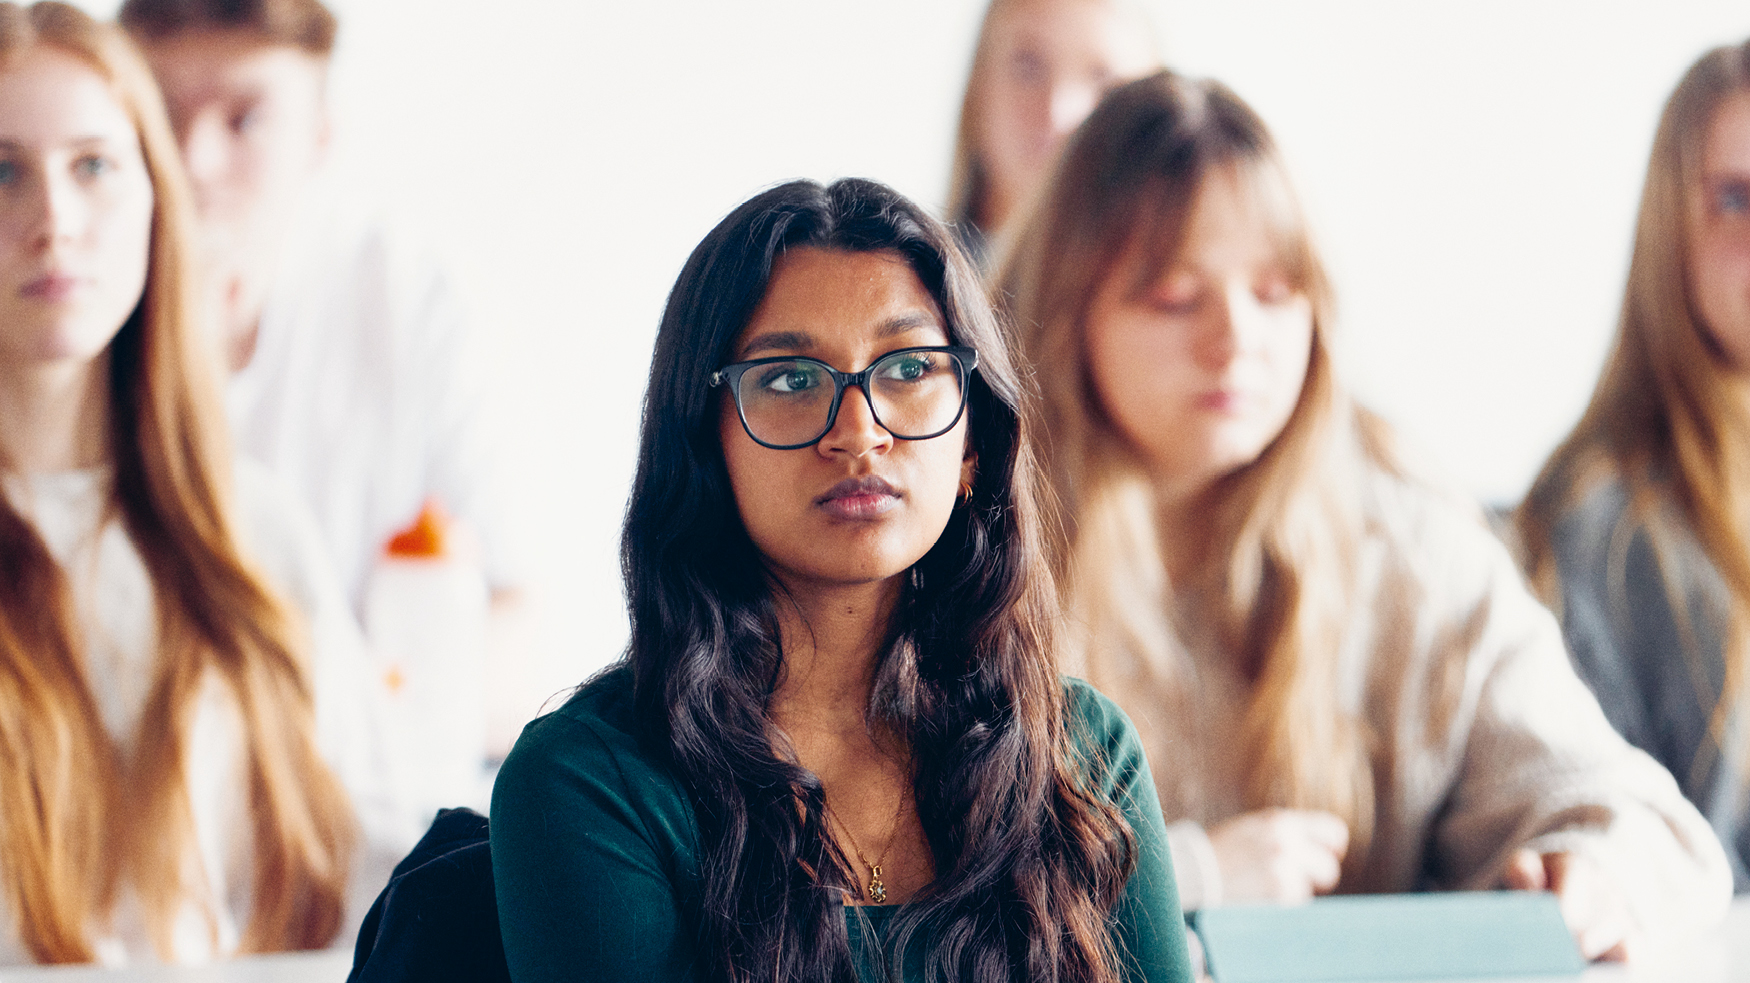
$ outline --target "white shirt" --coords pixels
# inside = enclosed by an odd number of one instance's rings
[[[392,238],[379,223],[342,218],[337,208],[317,209],[288,246],[284,263],[268,298],[251,361],[231,378],[226,403],[237,451],[263,463],[304,501],[322,530],[355,613],[361,612],[366,579],[389,536],[413,522],[426,499],[433,496],[479,538],[488,582],[493,588],[515,586],[520,580],[484,419],[479,359],[469,347],[468,330],[455,292],[441,271],[421,254]]]
[[[393,785],[396,768],[388,762],[360,635],[323,555],[318,533],[293,500],[256,466],[240,463],[236,477],[240,544],[309,626],[318,749],[350,795],[364,834],[348,893],[348,911],[337,944],[346,943],[395,862],[412,845],[411,817],[382,793]],[[103,468],[4,479],[7,498],[31,522],[66,575],[81,636],[86,675],[105,728],[126,754],[135,739],[156,668],[157,622],[151,581],[144,563],[111,504],[111,470]],[[235,951],[252,905],[253,850],[244,746],[245,730],[236,702],[222,682],[211,677],[198,695],[187,746],[186,778],[199,864],[215,898],[216,947],[201,906],[191,898],[174,925],[173,957],[178,962],[200,962]],[[124,888],[110,925],[94,940],[98,961],[113,965],[158,958],[132,892]],[[0,965],[28,964],[33,960],[0,902]]]

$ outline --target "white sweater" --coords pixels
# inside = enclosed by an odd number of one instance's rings
[[[1723,917],[1732,891],[1725,855],[1709,827],[1661,766],[1620,739],[1571,668],[1555,619],[1528,591],[1508,554],[1471,508],[1413,481],[1373,471],[1365,493],[1367,530],[1359,558],[1359,589],[1340,653],[1341,700],[1370,733],[1376,811],[1372,842],[1364,867],[1343,889],[1376,892],[1494,886],[1514,849],[1582,850],[1610,870],[1628,892],[1643,928],[1704,927]],[[1214,636],[1193,626],[1179,632],[1190,691],[1184,709],[1176,709],[1125,652],[1105,652],[1092,676],[1138,723],[1165,810],[1182,900],[1188,910],[1222,902],[1221,876],[1204,829],[1243,811],[1239,723],[1250,700],[1250,685]],[[1179,623],[1196,620],[1183,608]]]
[[[362,639],[322,552],[315,526],[258,466],[240,462],[235,479],[241,543],[281,593],[309,622],[318,747],[351,796],[364,836],[355,864],[340,944],[349,944],[359,919],[400,855],[412,844],[409,818],[382,791],[393,786],[374,702],[374,675],[367,671]],[[5,479],[6,496],[32,523],[67,576],[84,641],[85,670],[105,728],[125,752],[135,739],[156,666],[156,617],[150,580],[141,558],[110,505],[111,473],[104,468]],[[192,719],[186,773],[199,861],[216,900],[217,946],[213,947],[205,918],[192,898],[175,923],[174,960],[197,963],[234,952],[251,909],[252,839],[245,768],[243,722],[228,689],[215,678],[206,683]],[[114,965],[158,958],[135,900],[124,888],[111,925],[93,925],[99,962]],[[10,913],[0,902],[0,966],[31,962]]]

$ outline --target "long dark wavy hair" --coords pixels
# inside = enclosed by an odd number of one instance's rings
[[[1119,962],[1107,922],[1134,864],[1134,837],[1115,806],[1086,793],[1087,768],[1066,734],[1065,697],[1051,657],[1056,596],[1041,552],[1034,463],[1022,410],[1024,386],[974,272],[943,226],[905,198],[878,183],[845,179],[827,187],[799,181],[768,190],[735,209],[693,251],[667,301],[645,402],[639,464],[623,534],[622,559],[632,629],[629,656],[643,737],[689,788],[701,830],[704,916],[698,929],[711,976],[735,981],[856,980],[843,911],[851,870],[827,828],[824,794],[819,779],[774,749],[767,709],[785,670],[771,579],[740,519],[719,441],[723,396],[708,385],[766,291],[775,261],[787,250],[806,247],[900,254],[940,305],[951,342],[980,352],[968,395],[970,446],[979,464],[969,500],[955,509],[941,538],[910,572],[872,691],[868,719],[906,740],[912,756],[916,804],[938,875],[889,929],[889,974],[915,941],[928,940],[925,968],[929,978],[976,981],[1117,979]]]

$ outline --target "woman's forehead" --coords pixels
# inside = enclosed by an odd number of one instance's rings
[[[891,250],[865,252],[806,247],[787,251],[777,260],[765,293],[735,345],[736,358],[846,347],[941,343],[947,340],[947,325],[939,305],[903,255]]]
[[[135,141],[134,123],[106,78],[79,56],[41,43],[9,57],[0,71],[0,140],[19,147],[48,148],[88,140]]]
[[[1197,253],[1212,235],[1256,236],[1267,255],[1261,258],[1298,274],[1310,247],[1304,218],[1281,169],[1263,160],[1237,159],[1210,164],[1190,181],[1159,178],[1143,183],[1128,206],[1115,209],[1114,213],[1129,218],[1128,227],[1113,239],[1123,243],[1112,262],[1112,273],[1129,278],[1129,288],[1143,291],[1179,266],[1197,263]]]

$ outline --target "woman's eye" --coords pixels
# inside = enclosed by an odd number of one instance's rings
[[[1167,273],[1149,287],[1143,297],[1144,303],[1157,312],[1175,316],[1194,314],[1202,304],[1206,291],[1207,281],[1198,274],[1182,270]]]
[[[928,355],[923,353],[916,353],[895,360],[883,366],[880,374],[882,378],[898,381],[916,381],[931,373],[936,368],[934,360]]]
[[[1713,210],[1717,214],[1739,216],[1750,215],[1750,182],[1733,181],[1721,184],[1714,192]]]
[[[1200,291],[1190,290],[1169,290],[1151,294],[1148,299],[1150,305],[1160,312],[1172,315],[1185,315],[1195,312],[1201,304],[1202,295]]]
[[[1011,68],[1015,80],[1025,85],[1042,85],[1049,80],[1050,71],[1046,59],[1039,53],[1030,49],[1023,49],[1015,53],[1011,61]]]
[[[80,157],[74,163],[75,172],[83,177],[96,177],[108,172],[114,166],[107,158],[94,154],[88,154]]]
[[[1296,292],[1292,285],[1286,279],[1278,278],[1271,278],[1259,284],[1255,289],[1254,293],[1260,303],[1273,305],[1284,303],[1292,299]]]
[[[780,393],[791,393],[809,390],[820,385],[820,370],[807,366],[788,365],[772,367],[760,378],[761,388]]]
[[[18,181],[20,174],[20,169],[14,161],[0,161],[0,186],[10,186]]]

